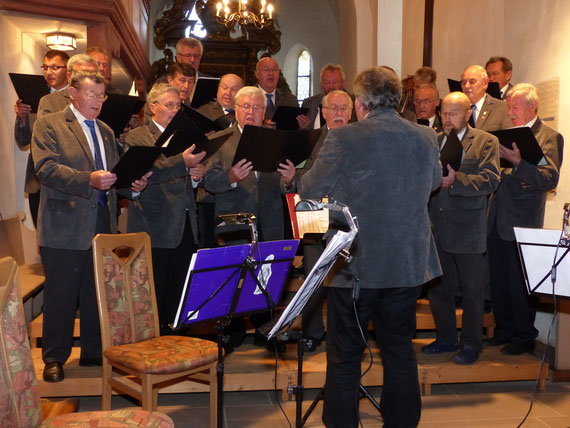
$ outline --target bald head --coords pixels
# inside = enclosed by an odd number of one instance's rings
[[[273,59],[269,57],[266,57],[259,60],[256,66],[255,76],[258,80],[259,86],[261,88],[268,93],[273,93],[277,87],[279,79],[280,72],[278,63]]]
[[[453,128],[457,132],[459,132],[467,126],[470,116],[471,116],[470,101],[466,94],[459,92],[452,92],[442,99],[441,107],[442,125],[443,131],[447,136]]]
[[[462,74],[461,81],[462,91],[466,94],[469,99],[471,104],[475,104],[482,98],[483,98],[487,89],[489,81],[486,70],[482,67],[478,65],[473,65],[466,68]]]
[[[244,85],[243,80],[238,76],[234,74],[227,74],[222,76],[218,85],[217,98],[218,103],[224,108],[229,109],[234,109],[234,99],[236,94]]]

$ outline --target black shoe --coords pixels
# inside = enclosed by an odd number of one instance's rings
[[[44,381],[53,383],[62,381],[66,378],[63,369],[63,364],[56,362],[52,362],[50,363],[46,363],[44,369],[43,373],[43,377]]]
[[[102,359],[100,358],[80,358],[79,363],[80,366],[87,367],[91,367],[102,366]]]
[[[281,341],[274,338],[268,341],[262,334],[256,332],[254,338],[253,342],[255,346],[262,347],[266,348],[269,351],[274,353],[276,349],[278,353],[286,352],[286,347],[285,343]]]
[[[447,343],[440,340],[436,340],[427,345],[421,347],[421,351],[422,353],[431,355],[438,354],[446,352],[455,352],[459,350],[459,343],[451,344]]]
[[[308,337],[306,341],[305,348],[304,347],[305,352],[313,352],[321,345],[322,341],[322,340],[311,337]]]
[[[453,355],[452,359],[456,364],[465,365],[470,365],[477,361],[479,357],[479,352],[474,348],[470,346],[464,346],[457,354]]]
[[[520,343],[511,343],[502,348],[501,351],[503,354],[510,355],[520,355],[524,353],[532,353],[534,349],[535,345],[534,341],[530,342]]]
[[[509,343],[511,338],[509,336],[503,335],[499,335],[489,338],[483,339],[483,344],[485,345],[492,346],[496,346],[503,345]]]

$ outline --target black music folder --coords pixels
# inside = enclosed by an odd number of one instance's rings
[[[34,75],[14,73],[8,73],[17,94],[24,104],[27,104],[31,106],[31,113],[37,113],[39,102],[42,97],[50,93],[50,89],[43,75]]]
[[[522,158],[530,164],[537,165],[544,156],[539,144],[530,128],[525,126],[489,132],[498,138],[500,144],[510,149],[514,148],[511,144],[515,143],[520,151]],[[512,168],[513,164],[501,157],[501,167],[506,168]]]
[[[495,98],[500,100],[501,96],[499,84],[496,82],[489,82],[486,92],[491,96]],[[460,81],[448,78],[448,84],[450,92],[463,92]]]
[[[308,108],[301,107],[287,106],[278,106],[275,111],[272,117],[272,121],[276,123],[276,129],[281,130],[294,131],[300,129],[296,118],[299,115],[306,115],[308,111]]]
[[[217,90],[219,83],[220,78],[212,77],[199,77],[197,80],[194,92],[191,103],[192,108],[197,108],[215,99],[217,94]]]
[[[254,171],[265,172],[273,172],[277,170],[279,163],[284,163],[287,158],[295,165],[298,165],[309,157],[322,132],[322,129],[317,129],[294,131],[286,131],[264,127],[246,125],[241,136],[232,164],[235,164],[242,159],[246,159],[252,162]]]
[[[111,172],[117,175],[117,180],[114,185],[117,189],[130,188],[134,181],[139,179],[151,169],[154,163],[161,153],[161,149],[153,146],[135,146],[129,148],[120,159]]]
[[[208,117],[199,112],[195,109],[186,105],[182,104],[184,110],[190,117],[203,133],[207,133],[213,131],[217,132],[223,130],[227,128],[232,124],[235,119],[235,112],[229,113],[218,118],[214,120],[209,119]]]
[[[103,104],[101,111],[98,118],[112,129],[117,139],[128,125],[132,115],[139,113],[146,102],[138,97],[113,93],[107,93],[108,98]]]
[[[461,143],[454,129],[452,129],[447,137],[445,144],[440,152],[440,161],[442,165],[442,170],[443,176],[447,176],[448,172],[447,165],[450,165],[456,172],[460,168],[463,152],[463,148]]]

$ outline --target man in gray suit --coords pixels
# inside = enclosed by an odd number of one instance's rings
[[[462,89],[469,99],[471,104],[472,116],[469,123],[474,127],[488,132],[512,127],[512,122],[509,116],[508,108],[505,102],[492,97],[486,93],[489,80],[487,73],[484,68],[478,65],[473,65],[466,68],[461,77],[461,83]]]
[[[513,86],[510,82],[512,75],[512,63],[508,58],[499,56],[493,56],[486,62],[485,68],[490,82],[497,82],[499,85],[501,93],[501,99],[506,101],[508,90]]]
[[[226,114],[233,113],[235,109],[234,102],[235,96],[237,93],[244,85],[243,79],[234,74],[227,74],[222,76],[219,82],[216,99],[198,108],[197,111],[208,117],[212,120],[218,119]]]
[[[507,95],[510,116],[515,126],[529,126],[543,151],[544,157],[534,166],[523,159],[515,142],[512,150],[504,146],[500,145],[500,156],[513,164],[513,168],[504,168],[501,173],[501,184],[492,199],[489,217],[489,234],[488,241],[490,265],[492,306],[497,327],[495,336],[484,342],[490,345],[506,345],[501,350],[504,354],[515,355],[534,351],[534,340],[538,333],[534,326],[535,308],[531,299],[526,290],[514,234],[513,227],[541,228],[543,225],[546,195],[557,187],[562,162],[564,141],[562,135],[545,124],[536,114],[539,100],[538,92],[534,86],[525,83],[514,85]]]
[[[344,71],[341,65],[335,65],[331,63],[328,63],[321,69],[320,78],[322,93],[314,95],[304,100],[302,104],[302,107],[308,108],[307,116],[310,118],[310,128],[317,129],[323,127],[325,123],[324,113],[322,109],[322,103],[323,97],[332,91],[340,90],[344,90],[346,83]],[[351,117],[351,121],[356,121],[355,113],[353,113]]]
[[[36,172],[41,184],[38,237],[45,272],[43,340],[42,357],[45,364],[43,379],[49,382],[58,382],[64,379],[63,365],[71,353],[75,313],[79,302],[81,325],[81,350],[80,365],[101,365],[101,342],[94,281],[91,241],[97,233],[116,233],[116,192],[111,186],[116,182],[116,175],[109,172],[119,160],[112,129],[96,119],[106,98],[104,79],[99,73],[77,72],[72,76],[69,91],[72,104],[63,111],[37,119],[34,128],[32,142],[32,152]],[[132,184],[132,191],[141,192],[146,185],[146,177]]]
[[[69,91],[69,86],[59,91],[43,96],[40,100],[38,108],[38,119],[48,114],[61,111],[67,107],[71,102]],[[67,64],[67,79],[70,83],[73,72],[84,71],[98,71],[98,64],[96,60],[88,55],[84,54],[77,54],[70,58]]]
[[[431,354],[461,350],[452,357],[454,362],[465,365],[474,363],[482,350],[482,322],[483,318],[485,273],[488,267],[484,254],[487,250],[487,212],[489,195],[499,186],[499,144],[497,138],[483,131],[468,127],[468,121],[471,114],[469,98],[461,92],[453,92],[445,97],[442,103],[443,133],[438,135],[440,150],[444,147],[451,131],[455,131],[463,148],[461,164],[457,172],[447,163],[447,174],[442,179],[441,187],[432,194],[429,205],[429,211],[444,277],[433,282],[428,289],[428,296],[436,327],[436,340],[422,348],[422,353]],[[453,278],[458,278],[463,297],[463,319],[460,344],[457,340]]]
[[[429,83],[431,84],[423,84],[414,90],[413,98],[417,119],[421,119],[424,121],[428,121],[427,125],[431,127],[437,133],[441,132],[441,120],[439,115],[437,109],[440,104],[439,94],[436,85]]]
[[[167,158],[162,154],[152,168],[153,174],[145,191],[135,200],[130,203],[127,230],[131,232],[145,231],[150,235],[153,255],[153,270],[161,330],[163,334],[171,332],[168,323],[173,323],[185,280],[188,264],[192,255],[196,250],[198,235],[194,189],[203,176],[205,167],[200,164],[206,153],[193,154],[194,145],[184,152]],[[126,139],[126,148],[137,146],[154,146],[156,141],[180,108],[179,90],[169,84],[155,84],[149,94],[148,104],[152,113],[152,119],[150,123],[137,128],[128,133]]]
[[[361,332],[372,319],[382,358],[384,376],[380,407],[385,426],[416,426],[420,420],[421,406],[416,356],[412,344],[416,325],[415,308],[422,284],[442,274],[431,232],[427,204],[431,192],[440,186],[441,173],[435,132],[427,127],[414,124],[400,117],[396,111],[401,95],[400,82],[396,74],[382,67],[373,67],[362,72],[357,76],[354,86],[356,99],[355,106],[359,121],[330,131],[312,168],[299,179],[298,187],[301,198],[320,198],[327,196],[349,207],[353,216],[358,218],[359,230],[351,250],[354,260],[337,272],[327,293],[328,309],[327,342],[327,370],[323,414],[323,420],[328,427],[356,428],[359,420],[358,403],[362,353],[367,346]],[[359,295],[356,303],[358,323],[353,310],[353,293]]]
[[[68,83],[67,78],[67,64],[69,57],[65,51],[50,50],[44,55],[42,68],[46,82],[50,88],[50,93],[62,90],[67,87]],[[15,139],[16,143],[21,150],[28,150],[31,143],[32,131],[37,117],[37,113],[31,113],[31,106],[23,103],[21,99],[18,99],[14,107],[16,115],[14,130]],[[28,195],[30,211],[34,225],[37,227],[37,218],[39,206],[40,192],[40,184],[35,173],[32,158],[30,153],[27,164],[24,190]]]
[[[258,81],[258,85],[266,99],[267,106],[264,117],[266,124],[275,126],[271,119],[276,108],[280,106],[286,106],[299,107],[298,101],[292,93],[288,92],[284,92],[277,88],[280,76],[280,71],[278,63],[272,57],[264,57],[257,62],[255,76]],[[310,124],[309,118],[305,115],[298,115],[297,120],[301,129],[307,128]]]

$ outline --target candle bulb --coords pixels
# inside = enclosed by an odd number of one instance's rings
[[[269,15],[269,19],[272,19],[273,5],[271,4],[269,4],[267,8]]]
[[[216,6],[217,10],[216,16],[218,17],[220,16],[220,12],[222,7],[222,5],[219,1]]]

